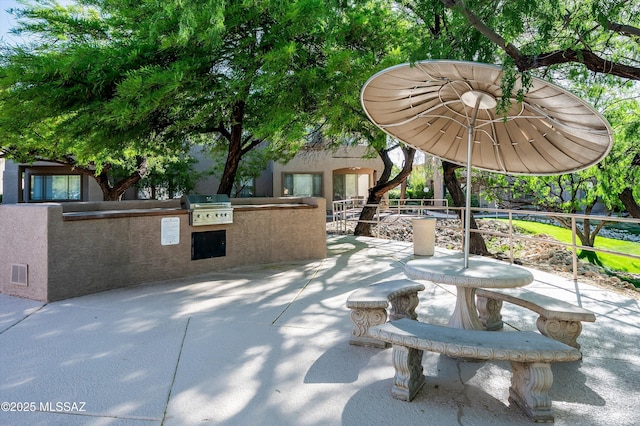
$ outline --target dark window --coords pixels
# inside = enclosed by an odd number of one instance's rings
[[[30,191],[29,195],[30,201],[81,201],[81,175],[30,175]]]
[[[306,197],[322,197],[322,173],[300,173],[296,174],[285,173],[283,177],[283,196]]]

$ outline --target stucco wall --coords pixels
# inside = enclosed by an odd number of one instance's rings
[[[317,259],[326,257],[325,220],[325,200],[316,198],[294,199],[251,199],[256,205],[248,205],[245,199],[236,200],[244,203],[235,207],[233,224],[191,227],[185,210],[175,209],[176,200],[162,203],[154,202],[106,203],[79,203],[65,204],[65,216],[61,204],[0,206],[0,215],[3,219],[0,231],[0,290],[4,293],[45,301],[53,301],[120,287],[199,274],[238,266],[294,260]],[[226,256],[191,261],[191,233],[226,229]],[[179,218],[179,244],[161,245],[161,220],[168,217]],[[29,264],[29,283],[27,287],[9,284],[11,263]],[[115,211],[107,209],[114,206],[126,208]],[[68,210],[85,211],[86,215],[72,212]]]
[[[352,169],[354,173],[365,173],[371,176],[371,186],[373,186],[384,169],[384,164],[379,157],[371,158],[364,158],[367,148],[363,146],[343,147],[335,151],[327,150],[314,150],[301,152],[286,164],[275,163],[273,170],[273,195],[278,196],[282,195],[283,186],[282,173],[321,173],[323,177],[323,197],[329,201],[329,210],[333,199],[333,171],[343,169]]]
[[[2,205],[0,207],[0,291],[7,294],[39,300],[46,300],[47,294],[48,270],[48,229],[51,216],[61,221],[62,211],[59,205],[41,204],[35,208],[24,204]],[[11,271],[12,265],[28,265],[28,286],[11,284]]]

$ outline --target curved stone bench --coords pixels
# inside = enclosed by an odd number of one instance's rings
[[[417,293],[425,289],[424,285],[405,279],[400,279],[377,283],[354,291],[349,296],[346,303],[347,308],[351,309],[350,317],[354,325],[351,338],[349,343],[353,345],[386,348],[391,345],[368,336],[370,326],[386,323],[387,319],[394,320],[404,318],[417,319],[416,309],[419,303]],[[389,315],[387,309],[390,305]]]
[[[503,328],[501,310],[503,301],[518,305],[537,313],[539,317],[536,322],[538,330],[544,335],[578,349],[581,347],[576,341],[582,330],[582,321],[595,322],[596,318],[594,313],[588,310],[554,298],[522,289],[503,289],[499,290],[477,289],[476,294],[476,304],[481,322],[486,330],[498,330]]]
[[[457,358],[510,361],[512,370],[511,385],[509,389],[509,401],[518,404],[534,421],[545,422],[553,422],[553,413],[548,392],[554,382],[550,363],[576,361],[581,359],[581,353],[576,349],[562,343],[533,332],[495,332],[461,329],[434,325],[403,319],[369,328],[369,335],[394,345],[392,356],[395,372],[392,396],[397,399],[411,401],[424,383],[424,379],[422,363],[423,351],[431,351]]]

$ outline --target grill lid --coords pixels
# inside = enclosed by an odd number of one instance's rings
[[[183,195],[181,198],[181,207],[184,209],[191,210],[207,208],[231,207],[231,203],[229,197],[225,194],[214,194],[212,195]]]

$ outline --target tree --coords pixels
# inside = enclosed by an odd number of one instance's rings
[[[515,177],[492,174],[486,174],[488,188],[484,195],[491,201],[501,202],[506,208],[532,207],[542,211],[590,215],[599,200],[598,177],[598,169],[592,168],[579,172],[554,176],[519,176]],[[576,234],[580,240],[582,246],[594,247],[596,237],[601,230],[608,222],[599,218],[597,225],[592,228],[592,220],[585,216],[582,220],[582,227],[576,227]],[[570,218],[550,215],[560,226],[572,230],[572,222]],[[585,250],[580,255],[593,263],[599,263],[596,252]]]
[[[374,218],[376,211],[376,206],[387,192],[405,181],[411,172],[415,150],[396,141],[388,144],[386,135],[367,118],[360,103],[359,93],[364,83],[376,72],[385,68],[410,59],[416,47],[422,43],[423,29],[414,25],[407,18],[407,14],[391,1],[381,0],[366,2],[354,2],[343,17],[343,27],[349,31],[335,31],[333,35],[335,48],[328,57],[327,77],[330,85],[335,88],[323,100],[319,107],[319,129],[323,135],[338,146],[348,141],[355,143],[365,140],[373,151],[381,158],[384,167],[374,185],[369,191],[366,203],[354,232],[355,235],[371,235],[372,224],[367,222]],[[404,157],[403,167],[394,177],[394,167],[388,152],[400,148]]]
[[[137,184],[138,188],[147,192],[149,198],[154,199],[168,199],[175,198],[176,195],[188,193],[194,189],[197,181],[200,177],[201,173],[194,171],[194,165],[198,160],[188,155],[185,155],[172,158],[162,158],[161,164],[157,165],[153,164],[155,158],[150,158],[151,169],[147,175]]]
[[[466,206],[466,197],[457,179],[456,172],[461,166],[447,161],[442,161],[443,173],[443,179],[446,187],[451,196],[455,206],[459,207],[464,206],[471,209],[471,206]],[[485,255],[489,254],[485,241],[481,234],[470,232],[469,253],[481,255]],[[479,229],[472,213],[470,216],[470,223],[465,225],[472,229]],[[464,223],[463,212],[459,209],[457,213],[460,220]],[[466,182],[466,190],[471,192],[471,182]]]
[[[354,231],[354,235],[372,236],[371,227],[377,208],[384,195],[390,190],[396,187],[401,183],[406,181],[411,172],[416,150],[403,144],[396,144],[390,147],[381,148],[377,145],[376,150],[383,162],[384,168],[378,181],[369,191],[365,207],[362,209],[359,221]],[[403,154],[404,159],[402,168],[392,179],[393,163],[389,155],[390,151],[399,147]]]
[[[95,179],[102,190],[104,200],[118,200],[130,186],[139,182],[150,171],[148,157],[154,157],[153,163],[161,168],[163,156],[183,151],[184,144],[175,145],[170,151],[157,134],[162,128],[156,119],[128,127],[114,119],[108,103],[116,97],[124,76],[140,63],[131,46],[123,40],[113,19],[101,15],[97,10],[73,5],[66,7],[45,2],[14,12],[22,19],[16,31],[33,34],[35,38],[23,45],[3,45],[0,61],[0,153],[3,157],[26,163],[44,160],[67,165]]]
[[[592,72],[614,75],[625,79],[640,80],[640,51],[637,46],[640,35],[640,6],[637,2],[626,0],[603,1],[599,0],[583,0],[567,4],[554,0],[528,0],[519,2],[440,0],[443,5],[461,15],[480,33],[504,52],[520,72],[570,63],[580,64]]]
[[[640,198],[640,145],[638,141],[640,137],[640,100],[631,98],[622,98],[605,109],[605,113],[614,130],[615,143],[611,152],[598,166],[600,177],[599,183],[600,195],[605,203],[615,210],[626,210],[633,218],[640,218],[640,207],[637,202]]]
[[[273,158],[267,147],[257,147],[248,152],[240,161],[236,172],[231,197],[237,197],[255,195],[253,192],[254,188],[250,184],[254,179],[258,178],[265,169],[267,169],[268,164]],[[226,162],[226,152],[224,152],[224,146],[220,145],[215,145],[206,150],[206,154],[213,159],[214,163],[212,168],[208,173],[217,177],[222,176]]]
[[[134,156],[165,155],[170,157],[185,152],[184,142],[194,135],[215,134],[211,141],[226,146],[226,160],[218,192],[230,195],[241,158],[264,142],[282,158],[292,155],[301,146],[318,106],[334,88],[327,68],[339,62],[344,43],[356,44],[368,34],[358,32],[358,20],[363,17],[362,6],[339,1],[298,0],[287,2],[268,0],[257,2],[210,2],[107,0],[83,0],[66,7],[52,5],[48,2],[22,9],[20,15],[33,20],[22,22],[19,29],[39,36],[36,46],[8,48],[1,59],[2,124],[21,118],[4,133],[15,143],[10,152],[29,152],[32,147],[51,155],[43,148],[56,144],[57,158],[73,158],[77,167],[85,166],[100,171],[127,153]],[[27,144],[22,137],[25,128],[30,132]],[[48,131],[41,132],[44,122]]]
[[[580,0],[568,4],[554,0],[530,0],[514,2],[446,0],[416,0],[417,4],[423,8],[445,6],[457,17],[461,17],[488,41],[503,53],[502,66],[512,70],[507,86],[514,83],[516,73],[533,74],[559,81],[585,81],[599,75],[612,78],[604,79],[595,87],[608,92],[606,97],[615,98],[624,86],[634,92],[636,99],[640,87],[637,83],[640,78],[640,3],[627,0]],[[634,217],[640,217],[639,195],[632,180],[618,179],[619,186],[608,186],[613,191],[606,195],[616,195]],[[640,135],[638,124],[629,123],[627,129],[617,128],[618,132],[627,133],[626,139],[637,139]],[[630,167],[636,172],[638,162],[630,162]],[[608,167],[616,163],[608,160]],[[622,149],[627,157],[630,153]],[[614,172],[609,175],[621,175]]]

